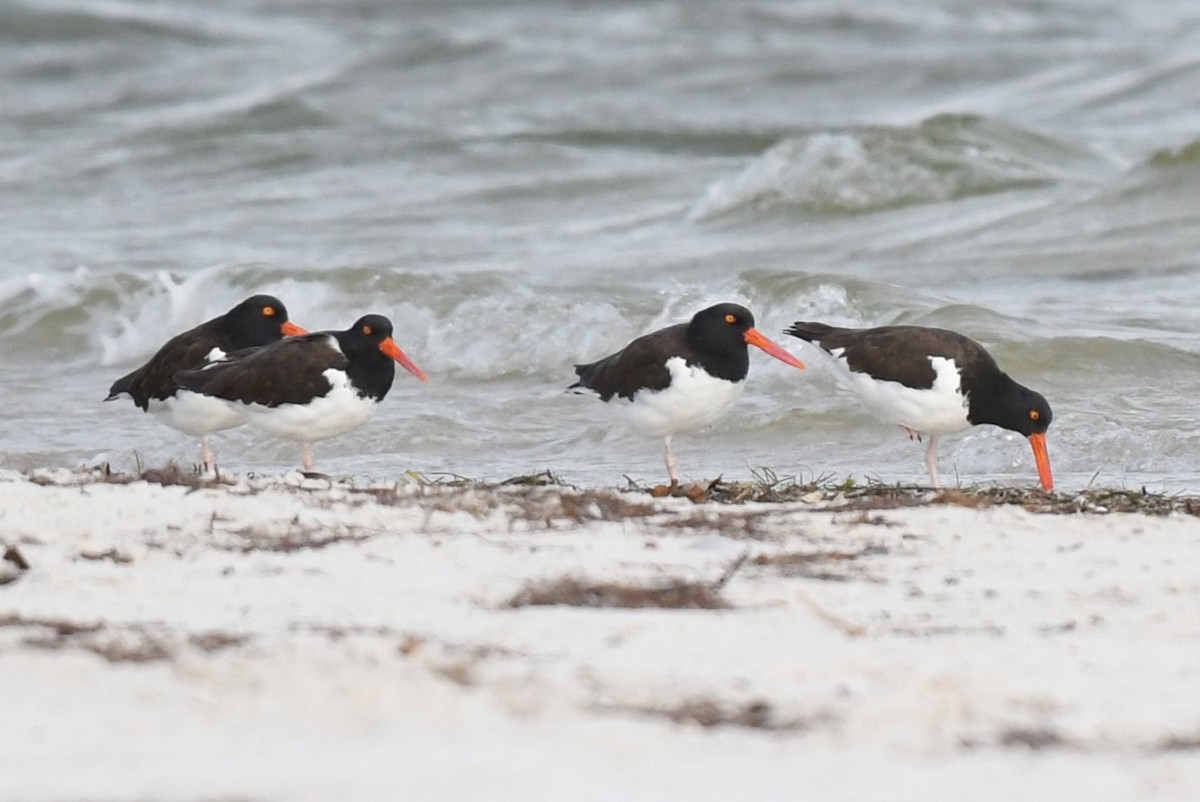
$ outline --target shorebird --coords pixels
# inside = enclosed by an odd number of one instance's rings
[[[139,408],[152,414],[164,424],[200,439],[203,466],[207,471],[215,467],[215,456],[208,441],[210,433],[244,424],[247,418],[223,404],[180,387],[173,377],[179,371],[196,369],[226,359],[230,353],[275,342],[286,336],[306,334],[304,329],[289,321],[287,309],[278,298],[268,295],[256,295],[246,299],[225,313],[171,338],[143,366],[113,382],[105,402],[127,394]]]
[[[938,437],[982,424],[993,424],[1026,436],[1031,444],[1042,488],[1054,489],[1045,436],[1053,416],[1045,397],[1011,379],[980,344],[961,334],[949,330],[915,326],[890,326],[861,329],[840,328],[814,322],[796,322],[785,332],[820,347],[829,356],[841,372],[843,381],[870,411],[883,422],[900,425],[911,440],[928,434],[925,460],[933,488],[940,488],[937,466]]]
[[[598,361],[574,366],[579,380],[567,389],[593,391],[605,402],[616,401],[612,405],[629,428],[641,436],[662,438],[670,486],[656,486],[651,493],[657,496],[669,495],[679,484],[676,461],[671,448],[673,434],[701,429],[724,417],[743,391],[749,367],[748,345],[753,345],[785,363],[803,369],[803,363],[756,330],[753,314],[743,306],[724,302],[696,313],[690,322],[673,325],[636,338],[619,351]]]
[[[311,473],[316,469],[310,444],[343,433],[366,423],[392,386],[395,377],[394,360],[422,381],[429,379],[394,342],[392,322],[385,316],[373,314],[362,317],[345,331],[322,331],[291,338],[237,355],[227,361],[175,374],[176,381],[190,390],[221,402],[233,412],[248,417],[249,424],[270,434],[301,443],[303,471]]]

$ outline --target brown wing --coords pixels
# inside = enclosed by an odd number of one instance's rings
[[[685,335],[688,324],[677,324],[636,338],[620,351],[595,362],[574,366],[580,381],[567,389],[581,387],[595,391],[606,403],[614,396],[630,399],[641,389],[662,390],[670,385],[670,375],[665,363],[672,356],[681,356],[687,359],[690,352]]]
[[[170,397],[179,387],[172,376],[179,371],[197,369],[206,364],[207,358],[213,349],[220,346],[218,339],[207,327],[201,326],[175,336],[169,340],[141,367],[115,381],[111,387],[106,400],[112,400],[122,393],[128,393],[139,407],[146,410],[151,399],[164,399]]]
[[[928,357],[939,356],[953,359],[960,367],[994,365],[994,361],[978,343],[958,333],[943,329],[914,326],[889,326],[866,329],[844,329],[817,323],[797,322],[787,330],[788,334],[813,342],[829,353],[842,349],[841,357],[851,371],[869,374],[879,380],[894,381],[915,389],[931,388],[937,375]]]
[[[346,369],[348,361],[330,334],[318,333],[284,339],[270,345],[236,352],[228,361],[217,363],[204,369],[187,371],[175,374],[174,379],[184,388],[230,401],[274,407],[284,404],[303,404],[328,393],[333,387],[323,372],[330,369]]]

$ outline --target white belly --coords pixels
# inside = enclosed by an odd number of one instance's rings
[[[254,404],[245,407],[249,415],[249,421],[252,426],[282,438],[311,443],[341,434],[364,424],[371,418],[377,406],[376,400],[359,395],[349,384],[344,372],[330,369],[324,374],[334,386],[326,395],[315,398],[308,404],[282,404],[276,407],[266,407]]]
[[[893,381],[878,381],[865,374],[848,371],[843,360],[837,358],[844,383],[857,395],[867,409],[883,422],[903,426],[918,432],[937,435],[961,431],[971,426],[967,418],[968,400],[961,392],[959,371],[953,360],[942,357],[929,357],[936,377],[931,389],[914,389]]]
[[[182,389],[176,393],[175,397],[160,401],[153,399],[149,400],[148,410],[162,423],[192,436],[201,437],[210,433],[242,425],[247,421],[246,413],[225,401]]]
[[[715,379],[698,367],[689,367],[682,358],[674,357],[666,363],[671,376],[671,383],[666,389],[659,391],[642,390],[635,394],[634,401],[617,399],[618,411],[625,425],[638,434],[650,437],[664,437],[680,432],[697,430],[710,425],[728,414],[734,403],[743,392],[745,383]]]

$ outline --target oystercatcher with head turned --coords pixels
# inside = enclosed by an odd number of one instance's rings
[[[302,464],[306,473],[315,469],[311,443],[341,434],[366,423],[391,388],[395,375],[394,360],[422,381],[429,379],[394,342],[392,321],[380,314],[364,315],[347,330],[318,332],[283,340],[265,347],[244,352],[226,361],[200,369],[176,373],[175,380],[188,389],[223,403],[233,412],[247,416],[251,425],[282,438],[298,441],[302,446]]]
[[[1042,487],[1049,492],[1054,487],[1046,443],[1046,431],[1052,420],[1051,408],[1043,396],[1011,379],[979,343],[950,330],[915,326],[891,326],[863,329],[839,328],[815,322],[796,322],[785,332],[822,348],[840,368],[844,381],[871,412],[884,422],[900,425],[912,439],[927,434],[926,462],[933,488],[940,487],[936,462],[938,437],[976,425],[993,424],[1026,436],[1031,444]]]
[[[748,343],[786,363],[803,370],[802,362],[757,331],[752,313],[738,304],[724,303],[697,312],[690,322],[673,325],[637,338],[617,352],[596,362],[574,366],[580,380],[567,389],[593,390],[604,402],[612,402],[627,426],[639,435],[664,438],[664,460],[670,477],[670,486],[658,486],[652,491],[657,497],[671,493],[679,484],[676,461],[671,448],[672,435],[707,427],[727,414],[744,389],[749,366]]]
[[[238,426],[245,422],[245,416],[221,403],[182,388],[173,378],[179,371],[195,369],[225,359],[234,351],[270,344],[283,338],[306,333],[304,329],[289,321],[287,309],[278,298],[268,295],[255,295],[243,301],[224,314],[201,324],[168,340],[145,365],[113,382],[105,402],[127,394],[142,411],[150,412],[162,423],[201,439],[202,459],[205,469],[213,469],[216,461],[207,437],[213,432]]]

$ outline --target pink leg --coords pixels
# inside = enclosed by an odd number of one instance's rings
[[[938,439],[936,435],[931,435],[926,450],[926,455],[925,459],[931,480],[933,489],[940,489],[940,485],[937,468],[937,456],[936,452]]]
[[[216,465],[215,460],[215,455],[210,446],[208,435],[204,435],[201,440],[202,458],[202,466],[205,471],[210,471],[215,470]]]
[[[671,448],[671,438],[669,435],[664,438],[665,445],[664,454],[664,461],[670,477],[670,485],[658,485],[651,490],[651,495],[655,497],[662,497],[671,495],[678,486],[677,463]]]
[[[665,439],[664,461],[668,471],[672,486],[678,485],[677,462],[673,454],[671,447],[671,437],[667,436]]]
[[[307,441],[302,444],[302,461],[304,472],[311,473],[315,472],[315,461],[312,453],[310,444]]]

